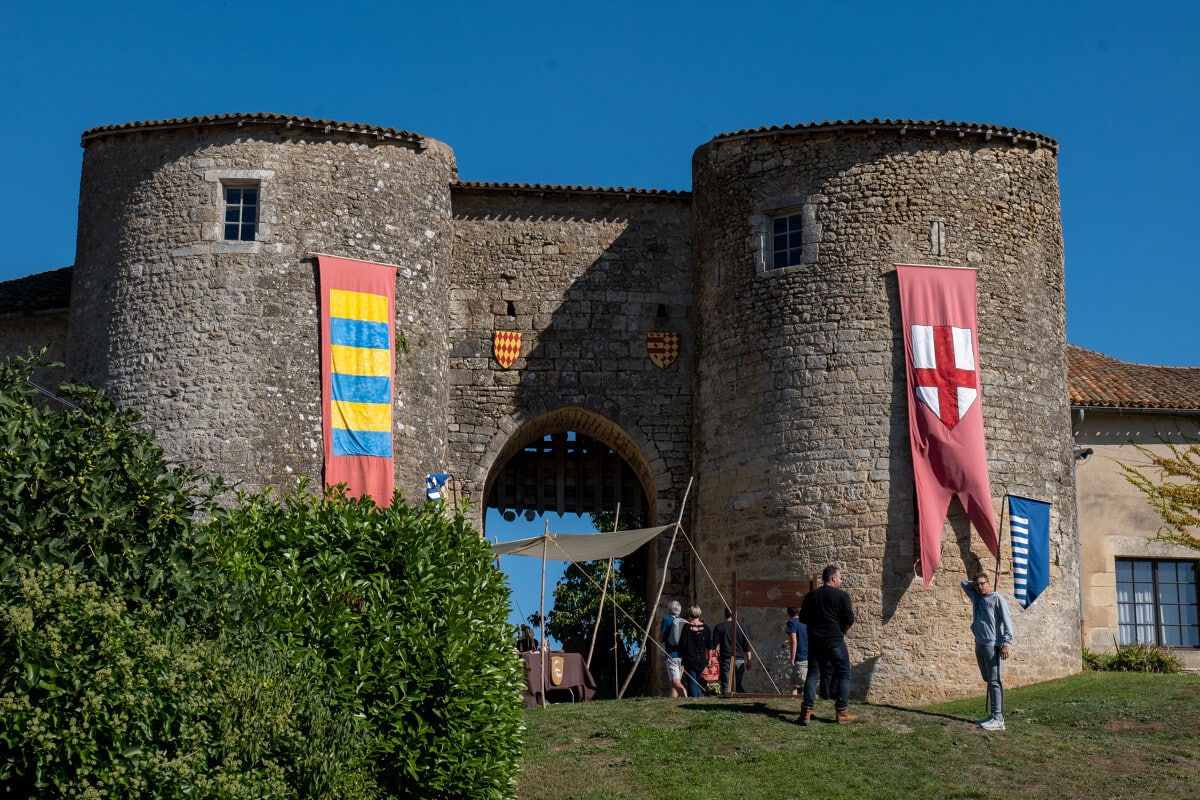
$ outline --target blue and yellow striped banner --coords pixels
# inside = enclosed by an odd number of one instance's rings
[[[392,505],[395,487],[392,401],[394,392],[394,307],[396,267],[317,254],[321,300],[322,425],[325,484],[330,487],[342,486],[349,497],[370,496],[379,507]]]
[[[334,289],[329,292],[329,335],[331,363],[331,419],[333,454],[340,456],[372,456],[389,458],[393,455],[391,431],[392,427],[391,406],[392,356],[390,331],[387,319],[388,297],[374,294]]]

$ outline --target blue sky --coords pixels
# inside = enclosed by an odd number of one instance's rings
[[[1200,4],[1181,2],[1046,2],[1038,4],[931,2],[652,2],[322,2],[303,1],[97,2],[62,1],[9,7],[0,34],[0,96],[9,122],[0,131],[7,190],[0,194],[0,214],[15,234],[0,254],[0,281],[71,264],[74,252],[82,130],[137,120],[236,112],[273,112],[395,127],[439,139],[454,148],[462,180],[689,189],[691,151],[719,133],[758,126],[873,117],[986,123],[1031,130],[1057,139],[1065,240],[1069,342],[1128,361],[1198,366],[1193,323],[1200,273],[1193,247],[1200,162],[1192,152],[1200,122],[1200,76],[1195,41],[1200,31]]]
[[[979,122],[1032,130],[1057,139],[1066,249],[1069,341],[1125,360],[1176,365],[1199,365],[1191,321],[1200,275],[1188,232],[1197,228],[1193,195],[1200,173],[1192,147],[1200,125],[1199,4],[1179,2],[1048,2],[1032,5],[943,2],[624,2],[317,2],[295,0],[58,2],[13,5],[0,29],[0,96],[9,121],[0,133],[6,182],[0,213],[15,234],[0,255],[0,280],[73,263],[82,130],[129,121],[233,112],[285,113],[396,127],[439,139],[455,148],[461,179],[689,190],[691,152],[714,135],[747,127],[875,117]]]

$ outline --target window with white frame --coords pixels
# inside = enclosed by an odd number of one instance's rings
[[[1197,586],[1200,562],[1188,561],[1117,558],[1116,568],[1119,644],[1123,646],[1139,643],[1175,647],[1200,647],[1200,609]]]
[[[754,233],[751,245],[755,252],[757,268],[760,272],[785,270],[815,264],[818,259],[818,250],[821,234],[815,206],[798,193],[768,199],[761,204],[751,219]]]
[[[250,242],[255,241],[259,215],[259,184],[224,184],[223,188],[224,194],[224,240],[229,241],[237,241]]]

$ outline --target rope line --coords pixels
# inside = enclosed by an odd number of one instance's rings
[[[681,532],[696,561],[702,569],[706,577],[715,590],[724,608],[733,608],[699,555],[694,544],[681,527]],[[763,670],[778,695],[782,693],[770,670],[766,669],[766,665],[748,634],[746,638],[750,646],[751,651],[763,666]],[[736,626],[744,633],[746,632],[739,621]],[[736,650],[736,631],[734,646]],[[736,679],[732,676],[731,683]]]
[[[639,637],[646,638],[647,644],[653,646],[663,656],[667,656],[667,650],[657,638],[649,635],[649,629],[645,627],[617,602],[614,595],[610,601],[615,609],[619,611],[638,633]],[[715,590],[724,608],[731,607],[726,597],[699,555],[694,545],[683,526],[679,525],[678,530],[703,571],[704,575]],[[549,542],[565,557],[561,559],[577,569],[579,573],[597,589],[602,589],[601,584],[582,567],[581,562],[573,561],[562,547],[558,545],[552,535]],[[782,693],[778,684],[752,640],[747,633],[746,638],[754,658],[758,660],[772,687],[778,695]],[[692,683],[699,685],[697,681],[685,672],[684,676]],[[746,632],[740,621],[736,624],[742,633]],[[730,676],[731,684],[735,677]]]

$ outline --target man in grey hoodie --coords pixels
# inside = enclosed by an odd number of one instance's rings
[[[1003,688],[1001,678],[1001,660],[1009,657],[1012,640],[1013,622],[1005,601],[1001,595],[995,593],[986,574],[981,573],[975,578],[961,583],[963,589],[972,602],[973,614],[971,628],[975,641],[975,653],[982,678],[987,683],[991,710],[991,716],[979,723],[982,728],[991,731],[1003,731],[1005,727],[1003,712]]]

